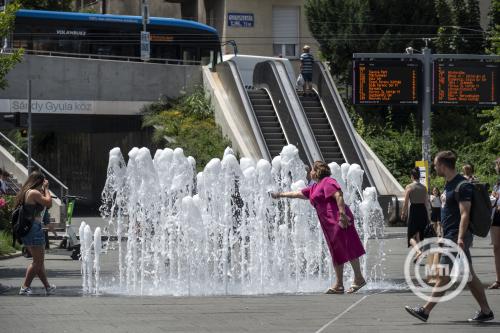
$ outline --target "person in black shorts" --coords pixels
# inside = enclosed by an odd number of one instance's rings
[[[311,92],[312,86],[312,79],[314,59],[313,55],[310,52],[310,48],[307,44],[303,48],[303,52],[300,57],[301,64],[300,65],[300,71],[302,76],[304,80],[304,93],[307,94]]]
[[[465,178],[457,173],[455,168],[457,157],[452,151],[442,151],[437,154],[434,160],[435,169],[438,176],[444,177],[446,181],[444,192],[446,200],[441,212],[441,223],[443,230],[443,238],[449,239],[456,243],[464,252],[470,265],[470,272],[472,279],[468,284],[469,289],[480,306],[480,310],[471,318],[467,321],[474,322],[482,322],[494,319],[494,315],[488,304],[483,285],[473,270],[471,256],[469,248],[472,242],[473,237],[469,229],[469,220],[473,187],[472,183],[466,182],[461,185],[458,192],[458,201],[455,195],[455,190],[458,184],[466,180]],[[418,306],[416,307],[404,306],[408,313],[421,320],[426,322],[430,313],[436,304],[433,302],[428,302],[422,307]],[[439,275],[435,287],[445,286],[450,281],[450,277]],[[439,264],[448,265],[450,272],[454,264],[448,256],[442,255]],[[444,293],[433,290],[432,297],[442,297]]]

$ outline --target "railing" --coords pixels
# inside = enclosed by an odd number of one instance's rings
[[[25,54],[37,55],[54,56],[68,57],[89,59],[112,60],[124,61],[133,62],[145,62],[139,57],[120,56],[114,55],[101,55],[97,54],[75,53],[54,51],[32,50],[27,49],[23,49]],[[200,65],[203,63],[198,60],[168,59],[169,58],[151,58],[146,62],[151,63],[167,64],[182,65]],[[9,53],[18,49],[12,48],[4,49],[3,48],[2,53]]]
[[[31,159],[32,164],[34,165],[42,171],[46,177],[50,179],[53,182],[57,184],[60,188],[60,194],[59,198],[63,198],[63,197],[68,195],[68,187],[57,178],[53,175],[36,161],[33,159]],[[0,137],[14,148],[25,157],[28,158],[28,156],[26,152],[25,152],[12,141],[5,135],[1,132],[0,133]]]

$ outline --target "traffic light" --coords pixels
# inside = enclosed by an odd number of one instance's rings
[[[28,129],[24,128],[21,128],[19,131],[19,132],[21,136],[21,137],[25,138],[23,137],[27,137],[28,133]]]

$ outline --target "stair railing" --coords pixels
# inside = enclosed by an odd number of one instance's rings
[[[33,165],[34,165],[40,170],[44,173],[45,177],[50,179],[50,181],[58,185],[60,190],[59,192],[60,194],[59,198],[62,200],[62,198],[66,195],[68,195],[68,187],[35,160],[32,157],[31,161]],[[21,154],[27,158],[28,158],[28,154],[25,152],[12,141],[5,135],[1,132],[0,133],[0,137],[12,147],[18,151]]]

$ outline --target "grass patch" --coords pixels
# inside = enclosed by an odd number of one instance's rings
[[[9,253],[14,253],[22,248],[17,242],[15,248],[12,247],[12,236],[9,232],[5,231],[1,231],[0,234],[0,255],[11,254]]]

